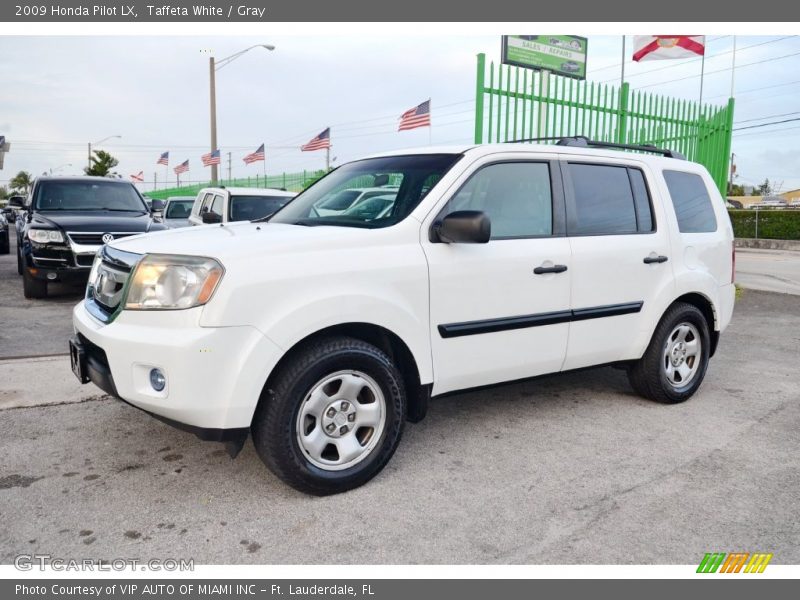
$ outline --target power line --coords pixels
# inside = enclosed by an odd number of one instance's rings
[[[784,124],[786,123],[800,121],[800,116],[795,118],[787,119],[754,125],[746,126],[744,127],[734,128],[733,131],[738,131],[759,128],[772,125]]]
[[[755,118],[748,119],[735,122],[734,121],[734,125],[744,123],[768,119],[772,118],[776,118],[800,114],[800,111],[787,113],[778,114]]]
[[[626,80],[632,77],[636,77],[673,68],[684,66],[687,64],[698,62],[703,60],[702,56],[697,58],[693,58],[673,64],[668,65],[648,70],[643,72],[626,75]],[[741,52],[749,49],[771,44],[793,38],[798,36],[785,36],[783,37],[741,47],[736,50],[737,54]],[[733,54],[733,49],[706,56],[706,60],[726,55]],[[619,78],[613,78],[599,83],[606,83],[615,81]],[[725,70],[731,70],[729,68]]]
[[[735,69],[738,69],[765,63],[768,62],[772,62],[800,55],[800,51],[773,58],[769,58],[740,65],[736,65]],[[691,75],[683,77],[638,87],[637,89],[644,89],[650,87],[692,79],[702,76],[700,74]],[[731,67],[707,72],[704,75],[706,76],[725,72],[729,72]]]

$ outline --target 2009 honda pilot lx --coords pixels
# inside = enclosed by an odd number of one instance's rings
[[[397,448],[405,422],[423,418],[430,397],[465,389],[601,364],[616,364],[627,368],[632,386],[640,395],[665,404],[684,401],[697,391],[734,307],[733,235],[723,202],[707,170],[669,151],[643,146],[644,153],[614,150],[578,137],[553,145],[512,144],[433,148],[380,155],[342,165],[301,194],[267,221],[196,227],[112,242],[96,258],[84,301],[74,309],[73,367],[78,377],[166,421],[211,440],[227,441],[234,456],[251,431],[258,454],[282,480],[312,494],[336,493],[361,485],[379,472]],[[389,211],[323,215],[316,208],[343,190],[377,185],[397,188]]]

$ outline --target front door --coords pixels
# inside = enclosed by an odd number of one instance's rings
[[[563,190],[557,161],[517,159],[497,162],[488,157],[463,177],[455,192],[436,218],[458,210],[481,210],[489,216],[492,229],[491,240],[485,244],[443,243],[430,242],[424,231],[423,246],[429,265],[430,291],[430,330],[435,378],[434,394],[534,376],[559,370],[564,360],[569,327],[570,245],[564,234]]]

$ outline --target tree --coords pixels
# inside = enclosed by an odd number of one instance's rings
[[[0,186],[0,200],[4,200],[5,199],[9,196],[8,189],[4,186]]]
[[[768,196],[773,192],[772,186],[768,178],[766,178],[763,183],[756,188],[761,196]]]
[[[86,175],[95,176],[117,176],[117,173],[111,170],[118,165],[118,160],[109,153],[103,150],[94,150],[91,159],[91,166],[83,168]]]
[[[744,185],[734,184],[731,186],[731,190],[729,196],[733,197],[738,196],[745,196]]]
[[[9,183],[12,190],[20,191],[25,195],[27,195],[33,182],[33,176],[28,172],[24,171],[20,171]]]

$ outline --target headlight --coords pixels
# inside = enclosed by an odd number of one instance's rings
[[[60,243],[64,241],[64,238],[61,232],[57,230],[41,229],[29,229],[27,233],[29,239],[37,243],[43,244],[50,243]]]
[[[125,308],[137,310],[162,310],[185,309],[203,305],[211,298],[224,273],[223,267],[214,259],[201,257],[166,255],[147,255],[136,265],[128,293]]]

